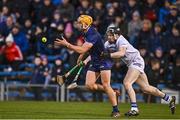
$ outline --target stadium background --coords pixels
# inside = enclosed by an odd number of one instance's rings
[[[32,100],[55,100],[55,90],[45,88],[49,85],[57,85],[51,80],[55,78],[56,74],[63,74],[75,65],[77,60],[78,54],[63,47],[55,46],[53,45],[56,37],[61,33],[63,33],[65,37],[71,44],[82,45],[84,41],[82,35],[76,28],[76,20],[79,15],[83,14],[87,14],[92,16],[94,20],[93,24],[102,35],[104,37],[106,30],[108,26],[115,26],[120,27],[122,33],[134,47],[138,49],[145,60],[146,66],[145,70],[149,78],[149,83],[162,89],[166,89],[167,88],[179,92],[180,88],[180,18],[179,14],[180,8],[180,0],[1,0],[0,3],[0,76],[1,84],[7,85],[8,84],[14,85],[21,84],[33,85],[41,83],[42,87],[28,88],[13,87],[7,96],[13,100],[31,99]],[[113,85],[119,89],[126,72],[127,68],[122,62],[118,60],[113,67],[112,72],[112,77],[111,81]],[[89,93],[82,94],[79,90],[75,90],[70,97],[70,101],[98,101],[107,100],[107,97],[99,93],[93,93],[93,96],[89,96]],[[138,101],[145,102],[159,102],[159,99],[141,94],[137,95]],[[84,85],[84,81],[86,69],[85,68],[80,77],[78,84],[80,85]],[[47,42],[41,42],[42,37],[47,37]],[[138,86],[135,86],[137,92],[139,92]],[[7,43],[13,43],[8,47]]]

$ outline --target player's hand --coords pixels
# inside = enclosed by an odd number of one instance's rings
[[[64,37],[60,38],[56,38],[55,45],[60,45],[68,47],[69,43],[67,41]]]
[[[100,56],[102,59],[107,59],[111,58],[110,53],[108,52],[102,52]]]
[[[86,62],[82,61],[81,61],[77,64],[80,66],[85,66],[86,64]]]

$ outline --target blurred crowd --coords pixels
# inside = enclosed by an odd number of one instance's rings
[[[147,73],[151,84],[156,85],[160,83],[166,84],[168,87],[180,89],[180,0],[0,0],[0,65],[10,65],[13,70],[19,70],[19,65],[27,62],[27,58],[31,56],[36,56],[33,62],[36,66],[33,71],[34,75],[31,82],[37,81],[37,77],[41,77],[40,75],[45,77],[40,78],[38,83],[47,83],[48,79],[54,79],[53,75],[65,73],[64,64],[69,65],[70,67],[76,64],[76,59],[79,55],[72,51],[60,46],[54,46],[54,41],[57,36],[62,33],[69,42],[76,45],[82,45],[84,41],[82,34],[76,29],[76,20],[79,15],[84,14],[92,15],[94,21],[93,24],[103,37],[108,26],[115,26],[120,27],[122,33],[134,47],[138,49],[145,60]],[[123,79],[126,72],[126,68],[120,60],[114,64],[112,71],[112,82],[122,82]],[[59,56],[52,62],[53,66],[52,68],[47,67],[49,63],[47,59],[49,55]],[[41,40],[43,36],[47,38],[47,42],[43,43]],[[35,55],[40,54],[40,57]]]

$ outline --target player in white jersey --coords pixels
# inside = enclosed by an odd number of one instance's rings
[[[106,47],[107,51],[103,52],[101,55],[103,59],[117,58],[121,58],[123,62],[127,65],[128,69],[127,73],[123,81],[124,86],[129,96],[131,103],[131,110],[124,114],[127,116],[135,116],[139,115],[139,112],[138,107],[136,101],[136,95],[134,90],[132,86],[133,83],[137,83],[140,87],[141,90],[145,93],[160,97],[166,101],[169,102],[169,106],[172,113],[173,115],[175,111],[175,96],[171,96],[171,97],[161,91],[155,87],[149,85],[148,79],[145,72],[144,73],[144,68],[145,66],[144,61],[140,54],[138,50],[133,47],[120,33],[120,29],[115,27],[110,27],[109,29],[108,27],[107,33],[106,33],[108,41],[106,41],[105,45],[105,49]],[[111,50],[113,49],[114,51]]]

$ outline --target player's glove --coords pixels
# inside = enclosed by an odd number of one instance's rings
[[[111,56],[109,52],[102,52],[100,56],[102,59],[107,59],[111,58]]]

